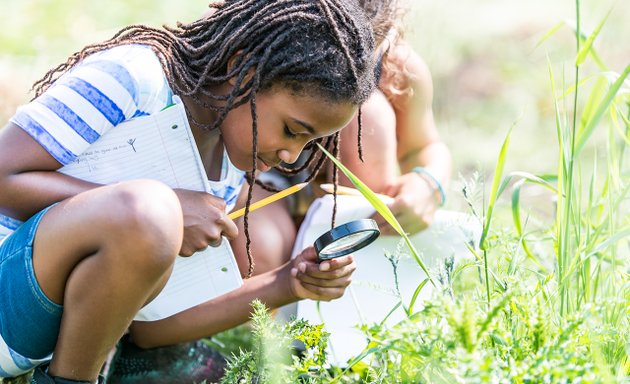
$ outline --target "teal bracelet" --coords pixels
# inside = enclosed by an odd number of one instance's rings
[[[428,179],[434,183],[435,184],[435,188],[439,193],[441,201],[440,202],[440,207],[445,205],[446,201],[446,195],[444,190],[439,180],[426,169],[418,166],[412,169],[412,172],[416,173],[420,175],[426,175]]]

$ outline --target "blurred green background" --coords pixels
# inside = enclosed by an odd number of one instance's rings
[[[502,141],[509,127],[516,122],[506,167],[507,171],[516,169],[536,173],[555,172],[557,154],[553,104],[549,79],[548,59],[557,79],[565,78],[567,88],[573,80],[575,41],[571,27],[575,19],[575,2],[567,0],[410,0],[404,21],[407,27],[406,36],[429,65],[434,77],[435,99],[434,105],[441,134],[452,150],[454,158],[454,181],[451,192],[458,190],[458,174],[468,174],[475,169],[485,173],[492,172]],[[192,21],[206,10],[208,2],[197,0],[118,0],[100,1],[60,0],[0,0],[0,118],[5,121],[20,103],[28,101],[30,85],[49,69],[86,44],[108,38],[120,28],[133,23],[174,25],[176,21]],[[583,32],[590,33],[608,11],[612,10],[595,44],[595,48],[612,71],[620,72],[630,61],[630,0],[581,0],[581,17]],[[541,39],[555,24],[566,22],[554,35],[538,46]],[[587,64],[581,72],[585,74],[594,69]]]

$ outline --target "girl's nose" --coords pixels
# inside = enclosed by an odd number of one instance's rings
[[[301,148],[296,148],[291,150],[283,149],[278,151],[278,155],[279,159],[283,161],[284,163],[291,164],[297,161],[299,155],[301,151]]]

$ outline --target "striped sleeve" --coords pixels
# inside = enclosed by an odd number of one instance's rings
[[[39,143],[58,161],[65,166],[83,152],[107,130],[136,115],[138,111],[138,84],[127,68],[119,63],[105,59],[87,61],[79,64],[70,72],[61,77],[44,93],[30,103],[19,108],[11,120],[27,132]]]

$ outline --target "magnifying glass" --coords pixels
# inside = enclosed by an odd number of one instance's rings
[[[323,234],[313,243],[317,254],[320,261],[339,257],[354,252],[363,248],[373,242],[380,234],[378,226],[374,220],[370,219],[359,219],[338,226]]]

